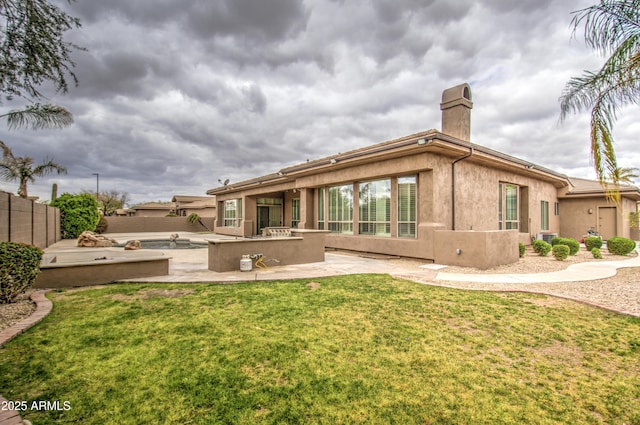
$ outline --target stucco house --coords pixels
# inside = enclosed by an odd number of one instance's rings
[[[176,213],[177,215],[186,217],[192,214],[197,214],[202,217],[215,217],[216,205],[216,201],[215,197],[209,196],[178,195],[177,195],[174,195],[171,201],[175,203]]]
[[[171,214],[175,214],[175,203],[171,202],[146,202],[148,203],[139,204],[130,208],[132,210],[136,212],[132,216],[143,217],[164,217]]]
[[[637,187],[629,185],[620,185],[618,189],[620,194],[620,205],[606,201],[605,191],[598,181],[569,177],[569,187],[564,188],[559,192],[561,224],[560,233],[565,236],[574,238],[579,240],[585,234],[587,229],[593,229],[606,240],[614,236],[623,236],[636,240],[640,238],[637,230],[630,227],[629,215],[638,211],[638,202],[640,202],[640,192]]]
[[[561,173],[471,142],[470,133],[472,94],[468,83],[444,90],[442,97],[442,131],[429,130],[355,150],[284,168],[275,173],[207,190],[207,194],[217,196],[216,233],[245,236],[260,235],[265,227],[281,226],[327,230],[326,246],[340,249],[414,257],[445,264],[469,265],[483,268],[518,261],[517,242],[530,243],[532,238],[543,234],[584,233],[590,225],[575,223],[574,227],[561,223],[562,213],[570,217],[581,186]],[[629,199],[634,199],[640,194],[636,187]],[[631,207],[624,203],[622,209]]]

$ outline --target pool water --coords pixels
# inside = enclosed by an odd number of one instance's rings
[[[193,242],[187,239],[179,239],[174,241],[167,239],[165,240],[140,240],[142,250],[143,249],[157,249],[161,250],[178,249],[197,249],[206,248],[209,244],[202,242]],[[117,246],[125,247],[125,244],[121,244]]]

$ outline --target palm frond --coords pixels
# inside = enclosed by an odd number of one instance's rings
[[[73,124],[73,117],[71,113],[63,107],[56,105],[35,103],[22,110],[14,110],[0,116],[1,119],[6,117],[9,129],[23,128],[30,127],[33,129],[56,128],[62,128]]]

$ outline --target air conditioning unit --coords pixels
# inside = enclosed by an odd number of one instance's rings
[[[551,243],[551,240],[559,235],[556,233],[543,233],[542,236],[542,240],[543,240],[548,243]]]

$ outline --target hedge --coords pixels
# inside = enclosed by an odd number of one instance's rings
[[[557,245],[553,246],[552,253],[556,260],[561,261],[565,260],[568,256],[570,252],[570,247],[566,245],[562,244],[555,244]]]
[[[603,242],[601,238],[597,236],[589,236],[584,239],[585,246],[588,251],[592,251],[594,247],[595,248],[601,248],[603,244]]]
[[[543,240],[537,240],[533,241],[533,250],[541,256],[547,256],[550,251],[551,251],[552,247],[551,245]]]
[[[607,247],[609,252],[613,254],[620,255],[627,255],[631,253],[635,249],[636,245],[635,241],[627,238],[619,237],[614,237],[607,240]]]
[[[0,242],[0,304],[5,304],[13,302],[18,296],[26,292],[34,283],[40,271],[39,267],[43,252],[40,248],[34,246],[21,243],[7,242]]]
[[[61,231],[63,239],[70,239],[77,238],[83,231],[95,231],[100,219],[98,208],[98,204],[95,198],[88,194],[84,194],[74,195],[66,193],[51,202],[51,205],[59,208],[61,212]]]
[[[568,246],[570,250],[569,255],[575,255],[579,252],[580,248],[580,244],[577,240],[572,238],[568,238],[554,237],[551,241],[551,245],[554,246],[559,245],[559,244]]]

